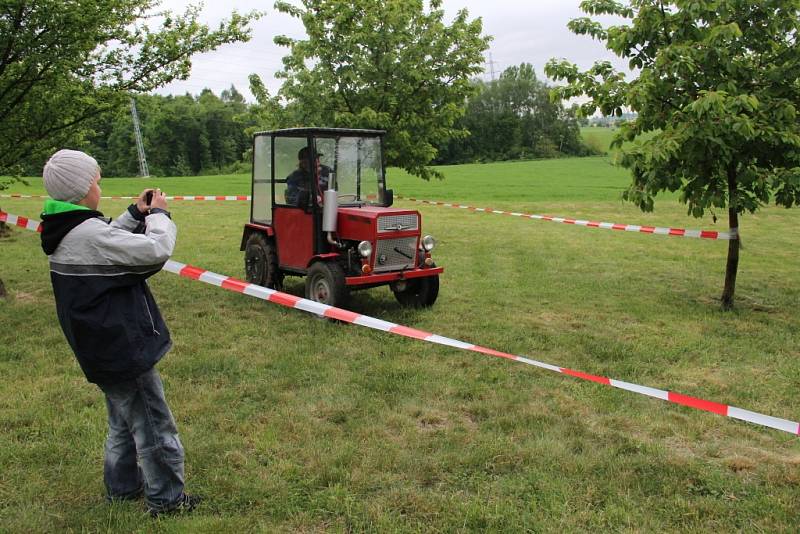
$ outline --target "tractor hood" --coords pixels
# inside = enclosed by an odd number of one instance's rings
[[[385,238],[396,235],[419,235],[421,224],[421,217],[418,211],[374,206],[365,206],[361,207],[340,207],[338,211],[337,224],[338,229],[337,233],[340,239],[359,240],[371,240]]]
[[[361,207],[339,207],[338,212],[340,217],[370,220],[374,220],[379,217],[397,215],[418,215],[417,210],[405,210],[389,207],[367,206]]]

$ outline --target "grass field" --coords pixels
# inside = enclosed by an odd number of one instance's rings
[[[610,151],[610,145],[617,131],[617,128],[605,127],[592,127],[586,126],[581,128],[581,136],[584,142],[599,153],[607,152]]]
[[[800,441],[797,437],[514,363],[333,323],[161,272],[150,283],[172,332],[175,347],[159,366],[187,453],[187,488],[207,498],[195,515],[154,521],[144,518],[141,502],[109,506],[103,501],[102,452],[106,428],[103,396],[83,378],[57,324],[46,262],[36,234],[19,229],[0,241],[0,274],[11,295],[0,303],[0,531],[176,532],[459,531],[699,531],[796,532],[800,515]],[[800,381],[800,257],[797,253],[800,211],[769,208],[742,220],[743,248],[735,312],[718,311],[727,245],[721,242],[606,231],[426,206],[398,200],[395,205],[421,210],[424,230],[439,238],[434,257],[445,268],[439,300],[431,310],[401,310],[386,287],[353,294],[351,310],[561,366],[682,393],[797,421]],[[520,211],[650,225],[726,229],[724,223],[690,219],[673,197],[657,201],[655,213],[645,214],[619,200],[629,178],[603,158],[442,167],[446,181],[427,183],[392,170],[389,185],[402,195]],[[175,202],[169,205],[180,232],[174,259],[231,275],[243,277],[243,258],[238,246],[249,209],[246,202]],[[169,194],[248,194],[248,176],[103,180],[103,194],[135,194],[148,185],[159,185]],[[0,199],[0,208],[37,219],[41,201]],[[103,201],[101,209],[114,217],[127,206],[123,201]],[[302,295],[302,279],[287,278],[287,292]],[[15,187],[13,192],[42,192],[40,181]]]

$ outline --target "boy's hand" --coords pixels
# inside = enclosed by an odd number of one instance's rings
[[[147,213],[151,207],[148,203],[146,198],[148,193],[152,191],[154,195],[154,189],[145,189],[139,196],[136,202],[136,206],[140,213]]]
[[[152,202],[149,207],[150,209],[154,208],[158,208],[162,209],[166,211],[167,207],[166,195],[160,189],[156,188],[153,192]]]

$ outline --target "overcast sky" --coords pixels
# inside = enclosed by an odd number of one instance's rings
[[[539,77],[544,77],[543,67],[551,57],[567,58],[585,69],[598,59],[612,60],[619,69],[624,65],[600,44],[588,37],[574,35],[565,27],[570,20],[583,15],[579,8],[579,0],[443,0],[444,10],[448,21],[462,8],[468,8],[470,19],[482,17],[484,33],[494,38],[486,55],[484,79],[491,79],[491,58],[496,76],[507,67],[524,62],[532,63]],[[292,17],[276,12],[273,8],[273,0],[208,0],[202,12],[202,21],[214,26],[234,10],[244,13],[252,10],[265,11],[266,15],[253,24],[252,38],[249,42],[221,46],[217,51],[194,56],[191,77],[185,81],[177,81],[157,91],[162,94],[198,93],[206,87],[218,94],[232,84],[250,100],[247,76],[252,73],[258,73],[273,95],[277,92],[281,81],[274,78],[274,73],[281,68],[281,59],[287,51],[273,43],[274,36],[283,34],[295,37],[304,36],[302,24]],[[199,3],[191,0],[163,0],[161,7],[182,13],[187,5]]]

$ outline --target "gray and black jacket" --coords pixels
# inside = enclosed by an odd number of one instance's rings
[[[102,217],[102,213],[69,203],[47,200],[42,218],[42,248],[48,256],[58,318],[65,335],[88,381],[101,384],[110,384],[132,379],[153,367],[172,346],[170,335],[145,280],[159,271],[174,251],[177,229],[166,211],[156,210],[145,217],[133,205],[112,223]]]

